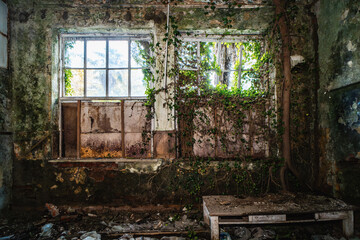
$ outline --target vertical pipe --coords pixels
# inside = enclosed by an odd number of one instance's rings
[[[63,136],[62,131],[62,105],[61,98],[63,95],[62,85],[64,85],[63,83],[64,77],[63,73],[64,65],[64,40],[61,36],[60,39],[59,44],[60,42],[59,50],[59,54],[61,54],[60,58],[60,62],[59,66],[61,66],[59,70],[58,83],[58,110],[59,138],[59,153],[58,158],[62,158],[62,140]]]
[[[124,107],[124,100],[122,100],[121,103],[121,134],[122,142],[121,140],[122,148],[122,157],[125,158],[125,124]]]
[[[165,61],[164,78],[164,89],[167,89],[167,73],[168,69],[167,71],[168,65],[168,47],[169,31],[169,19],[170,9],[170,5],[168,2],[167,9],[167,29],[166,34],[167,32],[167,37],[165,49]]]
[[[81,157],[80,151],[81,147],[81,100],[78,100],[77,103],[77,159],[80,159]]]

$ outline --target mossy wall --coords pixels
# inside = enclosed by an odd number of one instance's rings
[[[319,43],[320,87],[318,92],[319,98],[319,124],[321,135],[321,143],[320,147],[321,151],[320,160],[321,173],[320,178],[332,189],[334,194],[356,203],[358,203],[360,198],[360,188],[358,183],[360,175],[359,158],[360,160],[360,147],[359,142],[360,138],[359,123],[360,125],[359,99],[360,83],[359,79],[360,69],[360,34],[359,30],[360,22],[360,2],[355,0],[338,1],[334,0],[322,0],[320,3],[320,10],[318,14],[319,24]]]
[[[162,5],[152,5],[142,2],[97,1],[93,0],[72,1],[16,0],[9,2],[11,29],[11,73],[12,123],[14,143],[14,204],[41,204],[47,201],[56,201],[53,203],[92,203],[96,204],[109,203],[114,199],[123,204],[134,203],[141,204],[162,202],[183,202],[187,199],[204,194],[253,194],[266,190],[268,169],[272,164],[279,165],[277,161],[254,163],[256,167],[246,167],[240,162],[231,166],[206,164],[202,167],[189,163],[191,168],[178,165],[171,161],[165,161],[160,163],[146,163],[141,167],[134,165],[126,167],[124,163],[80,163],[62,164],[50,162],[54,153],[53,145],[58,134],[57,117],[56,113],[58,98],[57,86],[58,54],[57,44],[59,33],[63,32],[108,33],[138,33],[149,32],[162,41],[165,31],[166,7]],[[288,15],[292,44],[292,55],[301,55],[305,61],[293,66],[292,119],[293,159],[309,185],[314,185],[318,171],[317,138],[317,96],[318,76],[316,20],[316,5],[304,1],[288,1]],[[262,34],[273,35],[273,42],[269,42],[275,53],[279,53],[274,25],[274,7],[262,0],[263,5],[249,8],[233,9],[234,14],[223,8],[205,15],[202,7],[175,7],[171,8],[172,14],[176,17],[179,30],[199,30],[203,33],[212,34],[222,34],[224,16],[231,16],[232,26],[229,33]],[[281,100],[281,67],[275,60],[277,79],[276,99]],[[181,183],[180,191],[174,182]],[[275,58],[280,59],[281,55],[277,54]]]

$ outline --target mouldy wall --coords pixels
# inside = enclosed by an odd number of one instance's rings
[[[360,18],[360,2],[355,0],[342,1],[330,0],[323,0],[320,2],[319,23],[319,48],[320,70],[319,109],[319,121],[321,132],[321,151],[320,166],[322,169],[322,174],[321,178],[325,180],[324,184],[326,184],[332,187],[335,195],[340,196],[348,200],[358,203],[360,199],[360,188],[359,184],[360,172],[359,160],[360,156],[360,133],[359,129],[360,123],[360,104],[359,100],[360,84],[359,78],[360,70],[360,34],[359,30]]]
[[[291,71],[292,77],[290,117],[292,159],[302,179],[310,186],[314,187],[317,180],[318,171],[317,136],[317,99],[316,95],[318,82],[317,42],[317,21],[315,13],[316,7],[308,1],[298,1],[293,0],[287,1],[287,18],[289,22],[289,32],[291,40]],[[280,69],[277,73],[277,79],[280,83],[278,90],[278,95],[281,100],[282,80],[282,74]],[[282,55],[276,55],[281,59]]]
[[[137,164],[115,163],[55,163],[49,162],[54,153],[51,142],[56,142],[57,129],[57,117],[54,111],[57,105],[56,78],[53,71],[57,69],[53,64],[57,59],[55,46],[59,32],[94,32],[140,33],[144,30],[154,33],[161,41],[164,36],[164,26],[166,19],[166,9],[143,4],[136,7],[124,7],[123,3],[109,1],[105,4],[100,1],[36,1],[18,0],[10,2],[11,32],[11,64],[13,84],[13,118],[15,159],[14,164],[14,204],[41,204],[50,200],[56,203],[109,203],[117,201],[125,204],[136,203],[144,204],[152,202],[176,202],[183,201],[180,190],[176,195],[170,183],[180,170],[170,161]],[[273,7],[266,7],[236,10],[233,27],[235,32],[251,32],[256,33],[265,31],[273,18]],[[210,33],[218,33],[224,9],[204,17],[202,9],[179,8],[173,10],[179,18],[179,26],[183,29],[211,29]],[[168,154],[163,150],[169,148],[168,133],[160,131],[154,137],[159,140],[155,147],[155,152],[166,158]],[[210,180],[205,184],[204,192],[223,193],[236,192],[234,188],[218,187],[213,190]],[[190,177],[187,186],[195,186],[184,194],[190,197],[198,193],[197,185],[192,183],[197,180]],[[212,169],[205,173],[210,177]],[[153,180],[157,184],[150,184]]]

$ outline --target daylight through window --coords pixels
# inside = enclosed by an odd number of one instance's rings
[[[229,89],[234,88],[239,88],[245,90],[255,87],[256,82],[259,80],[259,76],[257,66],[259,60],[255,50],[261,47],[261,42],[223,42],[217,41],[211,42],[199,41],[183,41],[179,49],[178,58],[180,80],[186,80],[182,82],[183,85],[196,84],[205,84],[214,87],[220,84],[225,84]]]
[[[77,38],[64,37],[63,42],[63,97],[122,97],[126,98],[131,97],[144,97],[148,80],[151,76],[150,68],[147,61],[150,55],[150,38],[142,37],[128,37],[124,38],[100,37],[75,37]]]

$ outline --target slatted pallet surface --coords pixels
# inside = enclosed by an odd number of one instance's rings
[[[219,240],[219,225],[235,225],[258,224],[272,224],[295,223],[311,222],[324,221],[341,220],[343,225],[344,236],[352,236],[354,231],[353,220],[353,206],[348,205],[341,200],[320,196],[300,194],[270,194],[263,197],[259,197],[237,198],[233,196],[203,196],[204,222],[211,226],[211,240]]]

